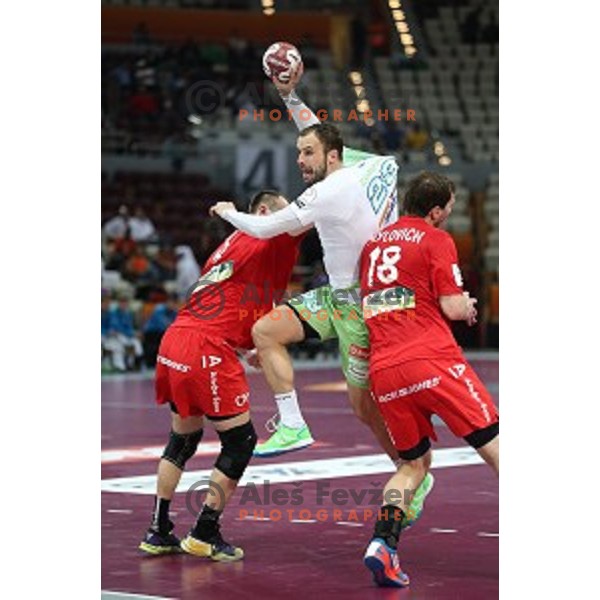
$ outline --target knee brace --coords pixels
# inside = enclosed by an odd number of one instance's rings
[[[167,460],[183,471],[186,461],[195,454],[197,447],[203,436],[203,428],[196,431],[188,434],[181,434],[171,431],[169,441],[163,453],[162,458]]]
[[[214,466],[231,479],[235,480],[239,480],[242,476],[250,460],[258,439],[254,428],[251,421],[245,424],[226,431],[217,432],[222,444],[221,452]]]

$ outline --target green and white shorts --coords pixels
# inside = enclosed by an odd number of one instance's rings
[[[350,288],[333,290],[328,284],[292,298],[287,303],[296,313],[303,323],[306,339],[319,338],[323,341],[334,338],[339,339],[339,348],[342,360],[342,368],[346,379],[349,384],[362,388],[368,389],[369,351],[370,347],[367,327],[364,322],[360,297],[360,290],[356,285]]]

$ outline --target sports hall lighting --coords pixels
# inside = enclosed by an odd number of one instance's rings
[[[349,76],[351,81],[353,85],[360,85],[363,83],[362,74],[358,71],[352,71],[354,72],[350,72]]]
[[[405,55],[409,58],[413,57],[417,52],[414,39],[410,32],[410,27],[406,19],[406,15],[404,11],[400,10],[401,6],[401,2],[398,0],[388,0],[388,4],[398,35],[400,41],[402,45]]]
[[[356,95],[356,110],[361,114],[371,110],[369,101],[367,97],[367,90],[363,83],[363,77],[361,71],[352,71],[347,75],[353,87],[353,89]],[[364,120],[366,125],[370,127],[374,125],[375,121],[370,117]]]
[[[366,111],[370,110],[370,104],[368,100],[367,99],[363,99],[363,100],[358,101],[356,105],[359,112],[363,113]]]
[[[274,14],[275,12],[275,0],[261,0],[263,11],[264,14],[269,16]]]

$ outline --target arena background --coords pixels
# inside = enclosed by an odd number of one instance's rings
[[[189,249],[199,267],[231,230],[227,222],[207,216],[209,206],[219,200],[231,200],[244,209],[251,194],[262,187],[278,187],[292,199],[304,189],[295,162],[296,127],[284,117],[277,121],[269,116],[284,108],[261,66],[262,53],[274,41],[288,41],[299,47],[306,68],[298,94],[315,112],[322,110],[341,130],[347,146],[396,156],[400,165],[399,189],[415,173],[427,168],[447,174],[457,184],[457,204],[447,226],[457,244],[466,289],[479,299],[480,320],[476,327],[455,326],[455,335],[498,402],[499,274],[498,4],[493,2],[427,0],[319,1],[242,0],[234,1],[102,1],[102,305],[105,312],[125,302],[132,311],[139,351],[131,350],[124,367],[114,364],[108,351],[102,355],[102,597],[232,597],[299,598],[314,593],[373,599],[381,596],[359,563],[371,523],[355,523],[345,511],[345,521],[321,523],[300,514],[280,523],[272,516],[242,516],[239,491],[225,519],[226,532],[252,552],[243,565],[212,565],[172,556],[158,561],[141,557],[135,548],[148,522],[154,473],[167,426],[165,412],[153,406],[152,372],[159,339],[189,287]],[[498,596],[498,484],[470,451],[440,424],[439,456],[434,470],[438,483],[422,522],[406,537],[407,567],[414,581],[410,592],[424,598],[490,598]],[[335,345],[312,343],[293,347],[302,404],[319,441],[316,447],[257,464],[253,477],[271,478],[285,488],[291,473],[308,481],[305,508],[315,514],[314,482],[324,476],[343,489],[362,490],[388,469],[375,442],[350,413],[338,367]],[[289,291],[308,289],[324,281],[319,240],[314,232],[305,242]],[[260,438],[266,436],[261,426],[274,410],[262,375],[251,372],[252,410]],[[190,468],[183,492],[215,461],[216,436],[208,434]],[[174,504],[180,534],[191,523],[187,493],[178,493]],[[301,576],[303,565],[326,564],[334,543],[336,568]],[[135,236],[114,235],[129,217],[136,219]],[[332,120],[335,110],[342,112],[341,123]],[[314,536],[322,536],[322,543],[313,548]]]
[[[293,199],[304,189],[295,161],[296,126],[288,120],[279,97],[261,69],[261,56],[271,42],[284,40],[298,45],[306,67],[298,94],[316,112],[320,110],[342,130],[346,146],[395,155],[400,163],[400,194],[405,181],[421,169],[433,169],[447,174],[457,184],[456,205],[448,225],[458,247],[466,289],[479,299],[480,321],[474,329],[458,324],[454,333],[465,348],[497,348],[499,315],[498,40],[498,6],[495,2],[426,0],[422,1],[263,1],[188,2],[160,0],[145,2],[102,2],[102,220],[105,225],[124,205],[131,216],[140,209],[155,229],[133,234],[138,244],[122,244],[104,230],[102,292],[113,299],[130,298],[140,332],[157,304],[173,293],[181,300],[185,293],[184,283],[177,283],[187,261],[181,259],[181,245],[190,247],[199,266],[231,230],[221,219],[208,217],[207,208],[217,200],[231,199],[244,209],[251,193],[263,187],[277,187]],[[315,231],[306,242],[291,287],[298,292],[323,279],[320,245]],[[333,121],[335,109],[342,112],[340,122]],[[370,110],[375,118],[364,120],[364,111]],[[409,110],[414,111],[415,121],[407,120]]]

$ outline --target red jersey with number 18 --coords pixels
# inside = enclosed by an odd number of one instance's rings
[[[419,217],[405,216],[377,233],[365,246],[361,256],[360,275],[364,318],[369,331],[371,347],[370,368],[371,373],[401,363],[417,359],[462,356],[462,352],[455,340],[448,323],[440,308],[439,296],[463,293],[461,274],[458,265],[457,251],[454,242],[448,233],[432,226]]]

